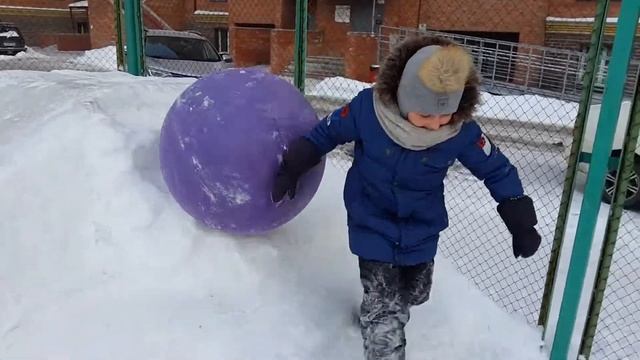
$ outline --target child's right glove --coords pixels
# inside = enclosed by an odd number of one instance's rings
[[[535,210],[532,199],[527,196],[505,200],[500,203],[497,209],[499,214],[513,237],[513,252],[516,259],[520,256],[527,258],[535,254],[541,243],[541,237],[535,228],[537,224],[537,219]]]
[[[313,143],[304,137],[300,137],[292,141],[284,152],[282,161],[278,170],[271,194],[272,201],[278,203],[282,201],[287,194],[290,199],[294,199],[298,181],[301,176],[319,163],[322,159]]]

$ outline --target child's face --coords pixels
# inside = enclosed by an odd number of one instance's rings
[[[436,115],[423,115],[416,112],[408,112],[408,118],[409,122],[416,126],[424,128],[431,130],[438,130],[442,126],[446,125],[450,122],[452,118],[452,114]]]

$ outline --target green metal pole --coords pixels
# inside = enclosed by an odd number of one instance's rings
[[[116,48],[117,64],[117,68],[119,71],[125,69],[124,62],[125,57],[124,52],[124,41],[122,31],[122,5],[121,0],[114,0],[114,14],[116,38]]]
[[[307,35],[308,19],[307,12],[308,0],[296,0],[296,19],[295,38],[294,61],[294,84],[304,95],[305,89],[306,65],[307,41]]]
[[[629,179],[628,175],[632,173],[636,159],[635,151],[640,129],[640,76],[636,80],[636,88],[631,112],[631,116],[625,139],[621,162],[622,165],[618,172],[616,191],[612,203],[612,212],[607,225],[606,236],[599,262],[594,292],[591,302],[586,325],[583,334],[580,350],[580,354],[589,359],[598,323],[608,279],[617,241]]]
[[[577,313],[586,273],[597,220],[601,204],[601,195],[603,191],[608,161],[611,151],[617,122],[624,93],[624,86],[626,81],[629,64],[632,53],[638,19],[640,18],[640,3],[636,0],[623,0],[621,8],[603,100],[595,137],[592,160],[588,174],[583,202],[579,219],[565,287],[556,331],[550,357],[551,360],[566,360],[568,353],[576,321]]]
[[[595,71],[601,51],[607,14],[610,0],[598,0],[591,40],[583,82],[583,91],[576,120],[574,126],[570,157],[564,183],[564,187],[557,219],[554,237],[539,315],[538,324],[543,327],[543,338],[546,333],[551,301],[557,275],[557,269],[560,252],[563,245],[566,223],[572,201],[576,175],[576,171],[580,156],[580,150],[584,133],[584,128],[591,103],[593,88],[595,81]]]
[[[124,0],[125,10],[125,27],[127,46],[127,70],[130,74],[139,76],[142,75],[141,52],[141,48],[142,44],[141,39],[140,23],[138,15],[140,10],[140,0]]]
[[[145,0],[136,0],[138,4],[134,7],[135,15],[136,26],[135,27],[136,31],[136,35],[138,43],[138,50],[137,55],[139,60],[140,68],[140,75],[144,74],[146,69],[145,66],[144,50],[145,46],[145,35],[143,17],[143,13],[142,2]]]

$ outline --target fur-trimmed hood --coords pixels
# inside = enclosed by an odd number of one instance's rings
[[[441,37],[423,36],[415,36],[407,39],[394,47],[390,54],[383,63],[374,88],[383,102],[389,105],[398,105],[398,100],[397,96],[398,88],[403,71],[409,59],[419,50],[427,46],[434,45],[438,45],[443,47],[452,46],[460,46],[452,41]],[[458,109],[454,114],[452,122],[458,122],[467,121],[471,119],[476,108],[480,101],[480,90],[479,92],[480,79],[476,71],[472,71],[467,79],[462,97]]]

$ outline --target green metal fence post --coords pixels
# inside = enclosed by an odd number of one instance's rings
[[[638,20],[640,16],[640,3],[636,0],[623,0],[621,8],[603,100],[595,137],[592,160],[588,174],[585,189],[585,193],[579,218],[565,287],[559,314],[558,323],[551,352],[551,360],[566,360],[571,342],[588,264],[590,252],[601,203],[601,195],[603,191],[608,161],[611,151],[617,122],[624,93],[624,89],[630,60],[632,53]]]
[[[294,62],[294,84],[303,94],[305,91],[306,64],[307,42],[307,33],[308,21],[307,10],[308,0],[296,0],[296,20],[295,39]]]
[[[114,19],[116,35],[116,46],[117,68],[119,71],[124,70],[125,66],[124,65],[125,58],[124,51],[124,40],[122,32],[122,5],[121,0],[114,0]]]
[[[124,0],[125,10],[125,27],[127,48],[126,52],[127,64],[127,71],[131,74],[139,76],[143,74],[142,44],[143,44],[140,11],[141,7],[140,0]]]
[[[559,256],[563,243],[567,219],[572,201],[572,196],[575,183],[576,171],[580,156],[580,150],[584,132],[584,127],[591,104],[596,68],[601,50],[605,26],[610,0],[598,0],[594,24],[583,82],[583,91],[576,120],[574,125],[573,138],[569,160],[556,225],[542,300],[538,320],[538,325],[542,326],[545,334],[547,329],[550,306],[556,279]]]

